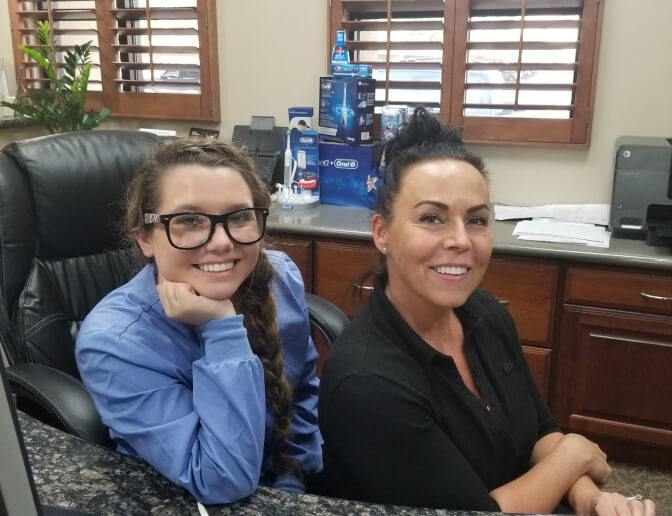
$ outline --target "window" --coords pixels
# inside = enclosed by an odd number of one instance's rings
[[[330,17],[330,49],[337,29],[345,30],[352,61],[372,64],[378,84],[376,98],[377,109],[387,104],[424,105],[437,112],[443,121],[463,128],[465,141],[488,143],[546,143],[584,146],[588,144],[601,19],[601,0],[331,0]]]
[[[57,48],[62,50],[92,40],[91,57],[94,66],[91,74],[87,102],[93,108],[107,107],[117,116],[219,121],[219,96],[215,0],[65,0],[33,1],[11,0],[10,4],[15,60],[18,78],[23,86],[34,89],[48,87],[49,81],[43,76],[39,67],[17,49],[20,43],[29,46],[38,44],[36,25],[38,21],[49,21]],[[62,63],[64,53],[59,52],[56,59]]]

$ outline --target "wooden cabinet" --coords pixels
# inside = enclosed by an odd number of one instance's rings
[[[286,253],[296,264],[302,275],[306,292],[313,292],[313,242],[310,240],[294,238],[283,235],[274,235],[267,239],[267,244],[268,248],[278,250]]]
[[[504,304],[514,319],[523,347],[523,351],[534,379],[544,398],[547,400],[551,359],[551,349],[553,336],[554,316],[558,286],[559,265],[553,262],[504,256],[495,256],[491,260],[481,285],[485,288]]]
[[[672,275],[608,268],[569,266],[559,329],[559,337],[554,352],[554,371],[551,407],[560,424],[567,429],[590,435],[610,454],[623,458],[670,466],[672,462],[672,316]]]
[[[372,283],[373,275],[365,279],[362,277],[367,273],[373,272],[378,263],[377,252],[372,244],[353,244],[337,242],[325,242],[317,241],[315,245],[315,293],[337,305],[351,318],[357,314],[373,289]]]

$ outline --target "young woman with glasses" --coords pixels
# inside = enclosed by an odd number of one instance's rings
[[[138,172],[127,193],[127,232],[149,263],[131,280],[105,297],[85,319],[77,339],[76,356],[82,377],[119,452],[142,458],[203,503],[226,503],[248,496],[262,483],[286,490],[303,491],[303,476],[321,470],[321,443],[316,412],[318,381],[315,375],[316,352],[310,334],[301,276],[295,264],[282,253],[262,249],[270,197],[248,157],[238,150],[220,143],[184,140],[166,145]]]

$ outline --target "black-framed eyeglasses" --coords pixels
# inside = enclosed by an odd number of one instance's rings
[[[269,210],[262,207],[252,207],[239,209],[219,215],[215,215],[197,212],[184,212],[160,215],[152,213],[144,213],[144,224],[163,223],[169,243],[177,249],[186,250],[196,249],[206,244],[211,240],[217,224],[221,223],[228,237],[234,242],[241,245],[248,245],[253,244],[261,240],[265,234],[266,222]]]

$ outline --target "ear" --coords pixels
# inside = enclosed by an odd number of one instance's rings
[[[387,246],[387,225],[385,220],[382,215],[377,213],[373,216],[372,223],[372,232],[373,240],[374,244],[380,253],[386,256],[388,251]]]
[[[143,255],[147,258],[154,258],[153,242],[152,235],[147,230],[141,229],[135,234],[135,239],[139,246],[142,251]]]

